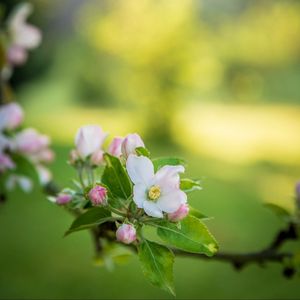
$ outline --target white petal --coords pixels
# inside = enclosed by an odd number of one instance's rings
[[[184,168],[184,167],[180,165],[176,166],[171,166],[167,165],[159,169],[155,175],[155,184],[156,184],[162,187],[168,187],[175,188],[173,187],[179,188],[180,178],[178,173],[183,173],[185,169]]]
[[[161,209],[163,211],[168,213],[172,213],[178,210],[181,205],[182,204],[187,202],[187,198],[186,194],[182,191],[178,189],[176,189],[174,190],[169,192],[165,194],[163,192],[163,195],[158,199],[157,204]]]
[[[148,187],[143,183],[139,183],[135,185],[134,184],[133,191],[133,199],[136,204],[139,208],[143,208],[143,202],[148,200],[147,197],[147,193]]]
[[[163,218],[163,215],[161,210],[156,203],[155,203],[151,201],[144,201],[143,206],[144,209],[146,214],[153,217],[159,218]]]
[[[32,190],[33,186],[33,184],[31,180],[27,177],[23,176],[19,176],[18,179],[18,181],[19,185],[24,192],[30,192]]]
[[[126,168],[128,173],[131,180],[134,184],[140,183],[144,183],[148,188],[154,175],[154,168],[152,163],[150,159],[144,156],[129,155],[129,156],[126,163]]]

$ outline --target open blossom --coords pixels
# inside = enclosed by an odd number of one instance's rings
[[[121,149],[123,156],[127,159],[130,154],[136,154],[136,153],[135,149],[139,147],[145,147],[144,143],[141,138],[137,133],[133,133],[135,134],[128,134],[124,139],[121,146]]]
[[[136,240],[136,230],[133,225],[129,224],[123,224],[117,229],[116,234],[116,236],[117,240],[126,244],[129,244]]]
[[[170,213],[174,213],[179,209],[181,205],[187,202],[187,196],[179,187],[180,180],[179,173],[184,173],[184,167],[180,165],[176,166],[164,166],[155,173],[154,170],[153,164],[149,158],[142,156],[131,155],[127,158],[126,167],[131,180],[134,184],[133,191],[133,199],[138,208],[143,208],[146,214],[153,217],[162,218],[163,216],[163,212]]]
[[[0,173],[6,171],[8,169],[14,169],[16,166],[14,162],[12,160],[9,155],[0,152]]]
[[[122,154],[121,148],[124,138],[120,137],[115,137],[112,141],[108,148],[108,153],[116,157],[120,157]]]
[[[79,156],[83,159],[99,150],[101,150],[103,143],[107,136],[107,135],[102,129],[102,128],[96,125],[88,125],[81,127],[77,132],[75,139],[75,143],[77,152]]]
[[[9,190],[13,190],[17,185],[25,192],[29,192],[32,190],[33,184],[30,178],[29,178],[25,176],[19,175],[12,174],[14,175],[10,175],[6,182],[6,188]]]
[[[36,27],[25,22],[30,14],[31,14],[32,10],[32,5],[28,3],[21,4],[17,8],[11,16],[8,22],[8,31],[10,38],[10,45],[8,49],[8,59],[10,63],[16,65],[21,64],[25,62],[27,58],[27,52],[26,50],[35,48],[40,45],[41,39],[41,34],[40,30]]]
[[[183,219],[188,215],[189,211],[189,207],[187,203],[183,203],[178,209],[178,210],[173,213],[169,213],[168,216],[168,218],[170,221],[177,222]]]
[[[14,129],[18,127],[21,123],[23,120],[23,111],[21,107],[15,102],[13,102],[0,106],[0,128],[1,130],[6,129]]]
[[[18,151],[24,154],[35,154],[45,149],[49,146],[50,142],[49,137],[45,135],[38,133],[35,129],[31,128],[27,128],[16,135],[14,143],[15,143],[14,148]]]
[[[104,187],[100,185],[96,185],[89,191],[88,196],[88,197],[91,201],[94,206],[101,205],[106,205],[107,195],[107,189]]]

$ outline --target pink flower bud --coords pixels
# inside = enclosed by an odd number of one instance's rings
[[[98,166],[99,165],[103,164],[104,160],[103,154],[105,153],[101,150],[97,150],[97,151],[93,153],[90,160],[91,160],[92,165]]]
[[[129,134],[125,137],[123,143],[122,141],[121,149],[123,156],[127,159],[130,154],[136,154],[136,153],[135,149],[139,147],[145,147],[144,143],[141,138],[138,134],[134,133],[135,134]]]
[[[88,156],[99,150],[100,150],[107,135],[99,126],[95,125],[87,125],[82,127],[77,131],[77,132],[75,140],[76,149],[79,156],[84,159]]]
[[[120,137],[115,137],[110,144],[108,149],[108,153],[116,157],[120,157],[122,154],[121,148],[124,138]]]
[[[177,222],[183,219],[188,215],[189,211],[189,209],[188,204],[184,203],[185,204],[181,204],[181,205],[178,209],[178,210],[173,213],[169,213],[168,216],[168,218],[170,221]]]
[[[94,206],[102,205],[106,205],[107,195],[107,189],[104,187],[100,185],[97,185],[91,189],[88,194],[88,197],[91,201]]]
[[[117,229],[116,234],[116,236],[117,240],[123,243],[128,244],[129,244],[135,241],[136,239],[136,230],[134,226],[130,224],[123,224]]]
[[[7,170],[8,169],[14,169],[16,167],[15,164],[8,155],[4,153],[0,153],[0,173],[1,173]]]
[[[72,163],[72,165],[76,163],[76,162],[79,158],[77,151],[74,149],[72,151],[71,149],[69,156],[69,161],[71,165]]]
[[[15,102],[7,104],[1,106],[0,109],[0,129],[14,129],[18,127],[20,125],[23,120],[23,112],[22,108],[16,103]]]
[[[15,45],[10,46],[7,53],[7,57],[9,64],[16,66],[23,65],[27,60],[28,54],[27,56],[27,51],[23,48],[19,46]]]
[[[56,199],[56,203],[59,205],[63,205],[68,203],[72,200],[72,196],[69,194],[63,193],[61,193],[57,195]]]

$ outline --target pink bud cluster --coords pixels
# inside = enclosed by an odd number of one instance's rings
[[[0,173],[11,172],[10,177],[7,181],[6,186],[10,189],[14,188],[14,186],[18,185],[25,190],[30,190],[32,184],[24,184],[24,176],[20,174],[14,174],[12,170],[16,169],[16,164],[14,161],[13,156],[17,154],[23,156],[33,164],[40,178],[41,184],[46,184],[51,178],[51,174],[44,164],[51,162],[54,157],[54,152],[49,148],[50,142],[48,137],[39,133],[34,128],[27,128],[19,131],[19,128],[22,123],[24,116],[22,108],[15,102],[11,102],[0,106]],[[28,177],[26,182],[31,181]]]

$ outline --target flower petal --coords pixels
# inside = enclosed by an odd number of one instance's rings
[[[128,173],[131,180],[134,184],[141,183],[142,183],[148,187],[149,187],[151,181],[154,175],[154,168],[152,163],[150,159],[144,156],[138,156],[130,154],[128,158],[126,164],[126,168]]]
[[[180,178],[178,173],[183,173],[185,169],[184,168],[184,167],[180,165],[176,166],[172,166],[166,165],[159,169],[155,175],[154,182],[155,180],[155,184],[159,185],[159,186],[167,188],[168,187],[172,189],[175,188],[179,188]]]
[[[162,196],[158,199],[157,204],[161,209],[163,211],[168,213],[172,213],[178,210],[179,208],[182,204],[187,202],[187,195],[182,191],[178,189],[175,189],[175,190],[164,193],[164,191],[161,192],[163,192]]]
[[[161,210],[156,203],[155,203],[151,201],[144,201],[143,206],[144,209],[146,214],[153,217],[159,218],[163,218],[163,215]]]
[[[148,200],[147,197],[147,191],[148,187],[143,183],[137,183],[139,184],[135,184],[133,188],[133,199],[136,204],[138,208],[143,208],[143,202]]]

